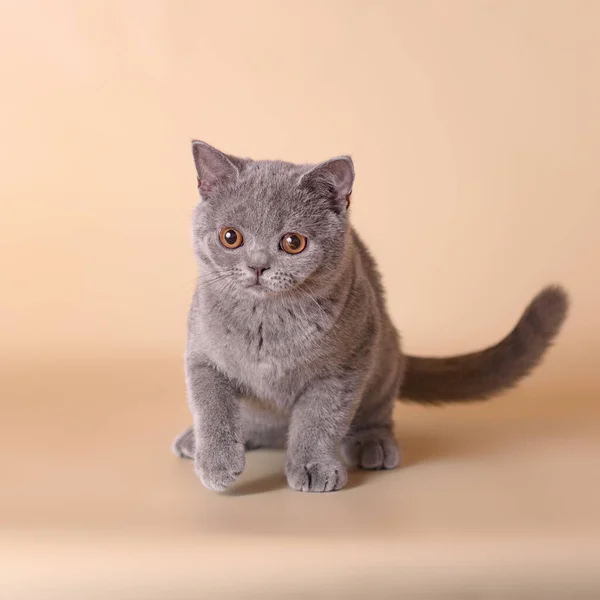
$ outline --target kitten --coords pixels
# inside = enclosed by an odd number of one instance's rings
[[[256,161],[229,156],[200,141],[192,142],[200,196],[193,220],[194,248],[201,272],[190,310],[185,363],[189,405],[194,425],[175,439],[174,450],[179,456],[192,458],[203,485],[219,492],[229,487],[244,469],[245,450],[260,448],[286,448],[286,474],[290,488],[318,493],[339,490],[347,484],[347,466],[369,469],[392,469],[400,463],[400,453],[393,432],[392,415],[395,399],[401,397],[427,404],[482,399],[512,387],[536,366],[559,331],[567,313],[568,299],[562,287],[548,286],[531,303],[511,333],[498,344],[480,352],[448,358],[419,358],[402,354],[399,337],[386,310],[381,282],[374,260],[348,221],[348,206],[354,178],[353,162],[346,155],[315,165],[298,165],[280,161]]]

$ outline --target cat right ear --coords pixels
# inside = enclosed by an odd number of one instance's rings
[[[216,186],[232,182],[238,179],[239,173],[239,167],[234,164],[235,159],[229,157],[215,148],[204,142],[197,140],[192,140],[192,148],[198,180],[198,187],[201,194],[209,193]]]
[[[303,175],[300,181],[300,186],[307,186],[322,197],[329,201],[332,208],[335,212],[340,213],[349,207],[354,179],[354,167],[352,159],[348,156],[339,156],[323,163],[321,163]]]

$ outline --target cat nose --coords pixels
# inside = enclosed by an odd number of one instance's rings
[[[258,279],[264,272],[270,268],[268,265],[252,266],[249,265],[249,268],[254,271]]]

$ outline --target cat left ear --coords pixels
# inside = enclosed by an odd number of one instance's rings
[[[192,148],[198,179],[198,187],[201,193],[208,193],[217,185],[234,181],[237,179],[241,166],[241,158],[239,166],[235,163],[239,160],[228,156],[206,143],[198,140],[192,140]]]
[[[350,198],[355,175],[353,161],[349,156],[341,156],[329,160],[318,165],[301,177],[301,186],[307,186],[320,195],[328,199],[331,203],[333,209],[339,213],[348,208],[350,203]]]

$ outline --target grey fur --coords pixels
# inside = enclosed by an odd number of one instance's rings
[[[194,250],[201,269],[189,316],[188,339],[185,364],[189,404],[194,424],[174,441],[175,454],[194,459],[196,471],[206,487],[220,492],[232,484],[244,468],[245,450],[264,447],[286,448],[286,475],[291,488],[304,491],[334,491],[347,484],[347,466],[369,469],[395,468],[401,460],[392,426],[392,409],[398,395],[425,403],[471,400],[500,392],[524,377],[539,361],[560,328],[567,311],[567,294],[558,286],[548,287],[532,302],[513,331],[502,342],[487,350],[454,358],[428,359],[402,355],[398,335],[387,313],[380,278],[372,257],[349,223],[346,199],[352,189],[354,170],[350,157],[339,157],[318,165],[299,165],[278,161],[255,161],[228,156],[200,141],[192,142],[201,198],[193,219]],[[303,234],[309,240],[303,253],[288,255],[278,246],[283,235],[291,232]],[[233,227],[244,235],[244,243],[237,249],[224,248],[217,235],[223,227]],[[267,267],[256,286],[257,268]]]

